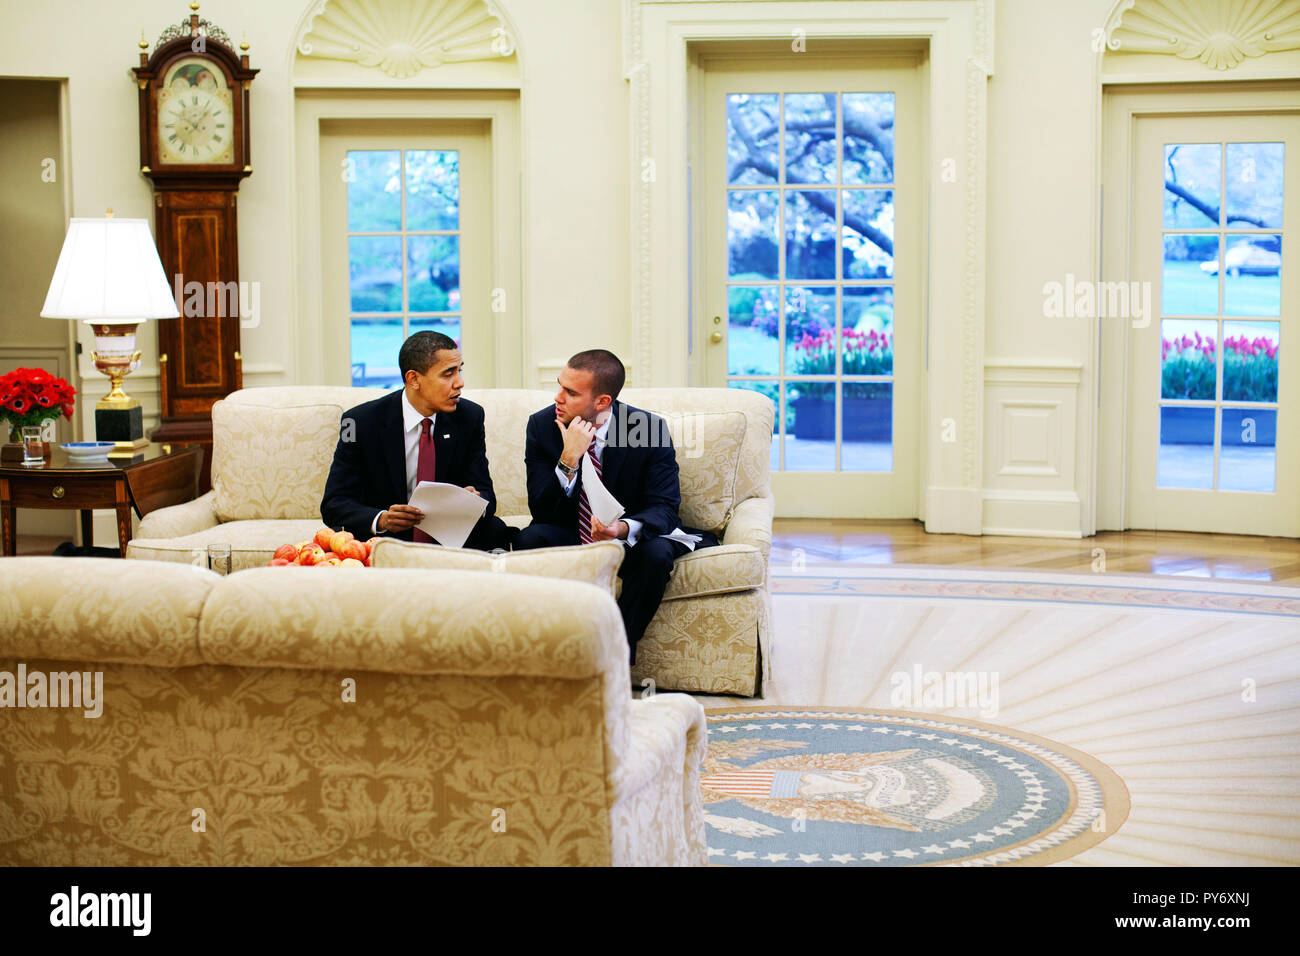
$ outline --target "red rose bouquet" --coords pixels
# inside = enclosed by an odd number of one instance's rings
[[[19,434],[22,427],[38,425],[48,419],[55,419],[61,414],[69,420],[73,414],[75,389],[63,379],[54,377],[44,370],[20,368],[0,378],[0,418],[8,421],[13,432]]]

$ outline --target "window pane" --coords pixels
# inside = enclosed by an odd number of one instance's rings
[[[846,93],[842,96],[844,151],[842,180],[845,185],[888,183],[893,181],[895,93]]]
[[[786,277],[792,279],[836,279],[834,230],[836,215],[834,191],[788,191],[786,195],[785,222]]]
[[[834,343],[835,323],[835,290],[833,286],[811,287],[789,286],[786,290],[785,314],[786,330],[786,375],[832,375],[836,372]]]
[[[352,386],[357,387],[392,387],[400,383],[398,354],[404,338],[401,318],[385,319],[373,319],[355,318],[351,322],[351,344]]]
[[[779,286],[729,286],[728,291],[728,324],[727,333],[728,375],[779,375]]]
[[[777,183],[778,163],[778,142],[779,98],[777,94],[732,94],[727,96],[727,183],[733,185],[759,185]]]
[[[1278,379],[1280,332],[1280,323],[1224,322],[1223,397],[1225,401],[1276,402],[1278,397]]]
[[[462,343],[460,316],[454,316],[427,317],[411,318],[409,325],[409,335],[420,331],[427,330],[441,333],[455,340],[458,346]]]
[[[785,99],[785,135],[786,181],[791,184],[832,183],[836,182],[838,157],[836,123],[836,95],[832,93],[819,94],[786,94]]]
[[[835,443],[835,383],[812,383],[786,382],[785,435],[785,469],[789,471],[834,471],[836,466]]]
[[[843,383],[841,470],[855,471],[887,472],[892,470],[892,383]]]
[[[1216,375],[1217,321],[1171,320],[1165,319],[1161,324],[1161,399],[1213,400],[1216,396]]]
[[[409,267],[408,277],[410,310],[414,312],[445,311],[458,311],[460,307],[459,274],[459,238],[455,236],[412,236],[407,238]]]
[[[400,237],[354,237],[349,237],[349,267],[351,312],[399,312],[402,307],[402,280],[401,251],[402,241]]]
[[[875,286],[863,287],[845,286],[842,291],[842,369],[844,375],[868,375],[891,374],[893,370],[893,286]]]
[[[457,150],[406,150],[407,230],[455,230],[459,228],[459,155]]]
[[[728,259],[728,276],[739,279],[778,279],[779,249],[777,243],[778,215],[778,192],[763,190],[733,190],[728,192],[727,227]]]
[[[894,202],[893,190],[865,189],[843,191],[843,225],[842,240],[845,278],[893,278]]]
[[[1281,301],[1281,235],[1274,234],[1246,237],[1227,236],[1224,258],[1224,315],[1279,316]]]
[[[1157,486],[1164,488],[1214,488],[1214,448],[1215,408],[1161,406],[1160,442],[1157,466]]]
[[[344,172],[347,183],[348,209],[348,231],[395,231],[401,228],[400,152],[396,150],[386,151],[349,150],[346,157],[347,167]]]
[[[1278,411],[1269,409],[1222,408],[1222,445],[1220,457],[1220,488],[1225,490],[1271,492],[1275,491],[1276,463],[1276,427]]]
[[[1226,181],[1227,197],[1226,224],[1228,228],[1282,228],[1284,149],[1284,143],[1228,143],[1226,147],[1227,158]]]
[[[774,381],[732,381],[728,383],[729,387],[746,389],[755,391],[768,397],[774,405],[773,430],[771,450],[770,470],[775,471],[780,469],[779,456],[779,416],[775,415],[779,394],[779,382]]]
[[[1168,315],[1215,315],[1219,314],[1218,277],[1219,236],[1213,235],[1175,235],[1164,235],[1164,249],[1162,279],[1162,312]]]
[[[1165,149],[1164,175],[1165,179],[1163,224],[1165,228],[1214,228],[1219,226],[1221,166],[1222,144],[1166,144]]]

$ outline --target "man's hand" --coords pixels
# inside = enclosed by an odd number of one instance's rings
[[[557,417],[556,424],[562,433],[563,445],[561,459],[568,467],[576,469],[595,437],[596,426],[580,418],[575,417],[567,427]]]
[[[478,492],[474,487],[470,486],[465,486],[465,490],[469,491],[477,496],[482,497],[481,493]]]
[[[620,519],[610,525],[606,526],[593,514],[591,518],[591,533],[594,540],[605,540],[626,539],[629,532],[629,525],[624,521]]]
[[[405,531],[413,527],[423,520],[425,516],[423,512],[412,506],[405,504],[395,504],[380,514],[377,527],[382,531],[397,532]]]

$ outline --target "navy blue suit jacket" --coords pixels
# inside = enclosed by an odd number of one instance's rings
[[[602,483],[626,510],[623,516],[643,522],[645,535],[666,535],[680,525],[680,504],[679,469],[665,420],[652,413],[615,401],[602,462]],[[570,528],[577,527],[577,507],[580,484],[566,497],[555,472],[563,444],[552,404],[530,416],[527,426],[525,454],[530,512],[534,523]]]
[[[408,501],[401,388],[343,413],[339,438],[321,504],[322,519],[327,526],[345,529],[364,541],[372,536],[371,525],[379,511]],[[488,504],[476,531],[495,514],[495,497],[485,449],[484,409],[463,397],[454,413],[437,412],[432,431],[435,453],[435,481],[475,488]],[[411,540],[413,533],[409,530],[392,536]]]

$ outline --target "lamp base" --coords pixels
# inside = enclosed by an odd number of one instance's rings
[[[149,443],[144,436],[142,408],[137,404],[133,407],[123,408],[110,408],[96,407],[95,412],[95,430],[97,440],[118,442],[120,447],[124,443],[134,448],[137,442],[142,442],[141,448]]]

